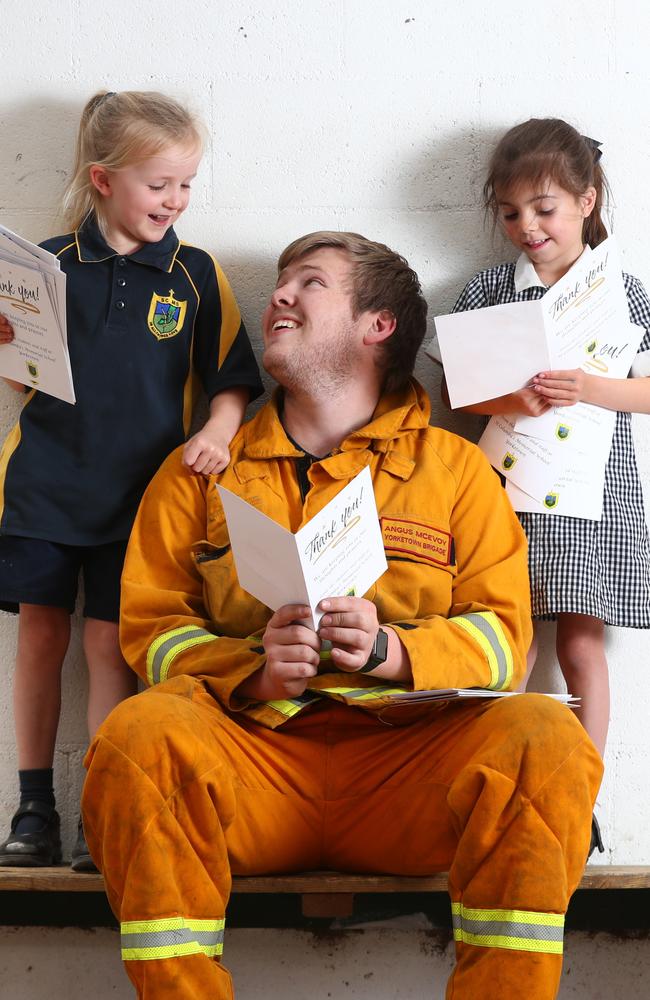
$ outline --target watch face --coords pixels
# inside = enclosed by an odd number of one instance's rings
[[[376,660],[376,665],[385,662],[387,657],[388,641],[388,634],[383,629],[379,628],[378,631],[373,648],[372,658]]]
[[[385,662],[387,657],[388,641],[388,635],[383,629],[379,628],[369,657],[366,663],[363,667],[359,668],[359,672],[367,672],[371,670]]]

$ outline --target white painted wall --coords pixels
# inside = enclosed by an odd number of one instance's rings
[[[276,255],[293,237],[318,228],[354,229],[403,251],[420,274],[432,314],[447,310],[464,283],[479,268],[504,258],[509,250],[483,228],[479,196],[485,161],[495,138],[510,125],[532,115],[564,116],[604,143],[604,161],[615,195],[613,219],[628,269],[650,286],[650,207],[645,196],[650,132],[648,109],[650,14],[643,0],[552,0],[532,7],[517,0],[470,0],[454,5],[438,0],[287,0],[265,3],[248,0],[153,0],[105,5],[93,0],[26,0],[2,3],[3,55],[0,65],[0,222],[37,241],[60,230],[56,217],[57,202],[69,167],[79,112],[86,98],[99,87],[162,89],[190,102],[205,118],[213,138],[194,187],[193,202],[178,228],[183,237],[216,252],[230,277],[254,342],[259,340],[259,315],[273,282]],[[648,639],[644,633],[611,629],[608,641],[613,689],[613,717],[603,795],[604,863],[647,863],[650,858],[650,801],[647,778],[650,761]],[[65,670],[64,708],[56,756],[56,782],[68,851],[76,822],[84,738],[85,679],[77,628]],[[0,836],[4,831],[16,799],[11,700],[15,620],[0,614]],[[435,419],[463,433],[474,434],[473,420],[449,415],[439,406],[437,373],[423,359],[418,373],[433,394]],[[548,626],[534,683],[539,689],[560,684]],[[638,453],[646,488],[650,474],[650,420],[636,418]],[[16,419],[20,400],[3,386],[0,390],[0,430],[5,433]]]

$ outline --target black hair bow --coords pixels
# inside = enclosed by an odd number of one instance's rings
[[[594,163],[598,163],[602,155],[602,142],[594,139],[585,135],[581,135],[583,139],[592,152]]]

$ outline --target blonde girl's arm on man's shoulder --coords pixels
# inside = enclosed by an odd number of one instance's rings
[[[232,387],[223,390],[213,397],[210,403],[210,413],[208,419],[202,428],[186,442],[183,452],[183,463],[194,472],[205,475],[214,474],[223,470],[230,461],[229,444],[242,423],[250,395],[250,390],[246,387]]]

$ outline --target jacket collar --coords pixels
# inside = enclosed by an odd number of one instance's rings
[[[430,414],[430,402],[425,391],[414,378],[405,390],[381,397],[369,423],[353,432],[344,440],[334,454],[326,460],[329,466],[341,454],[371,448],[375,451],[389,451],[391,441],[415,429],[421,429],[428,425]],[[273,397],[244,429],[243,457],[250,460],[269,460],[285,457],[300,457],[303,453],[291,443],[281,423],[278,409],[281,398],[281,390],[277,388]]]
[[[79,259],[82,263],[99,262],[115,257],[122,256],[107,244],[97,224],[95,216],[91,215],[82,224],[75,234]],[[128,255],[128,259],[136,262],[154,267],[162,271],[169,272],[172,267],[180,242],[171,226],[160,241],[155,243],[146,243],[136,252]]]
[[[379,401],[371,420],[367,425],[353,432],[341,443],[341,451],[347,451],[364,447],[371,447],[376,451],[387,451],[396,439],[415,430],[424,428],[428,425],[430,417],[430,401],[425,389],[412,377],[409,384],[404,390],[382,396]]]

